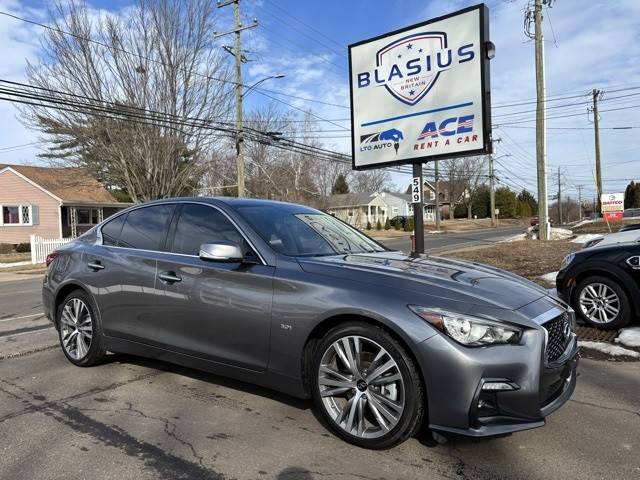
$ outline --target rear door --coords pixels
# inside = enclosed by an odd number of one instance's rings
[[[167,254],[158,263],[159,288],[164,288],[163,308],[156,322],[160,324],[159,330],[167,335],[167,343],[171,342],[177,350],[211,360],[257,370],[265,370],[268,360],[271,311],[273,291],[272,279],[275,267],[265,265],[230,218],[216,207],[207,204],[183,203],[176,214],[171,231]],[[201,260],[198,255],[200,244],[231,240],[241,246],[248,262],[224,263]],[[165,279],[175,277],[174,281]]]
[[[142,207],[121,215],[106,223],[102,228],[102,245],[93,247],[85,253],[88,274],[86,283],[93,287],[101,316],[105,334],[147,343],[152,342],[156,335],[153,329],[155,319],[158,313],[157,297],[163,294],[162,290],[156,290],[156,261],[162,254],[175,204],[159,204]]]

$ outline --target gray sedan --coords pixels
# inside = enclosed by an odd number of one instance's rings
[[[98,364],[109,351],[148,356],[258,384],[301,398],[312,398],[326,425],[342,439],[367,448],[387,448],[402,442],[424,426],[433,430],[473,436],[497,435],[543,426],[545,417],[565,403],[575,389],[577,352],[573,310],[541,288],[517,276],[486,266],[427,256],[415,258],[388,249],[338,219],[305,206],[251,199],[207,198],[179,198],[137,205],[114,216],[49,256],[43,288],[45,311],[58,330],[63,353],[73,365],[86,367]]]

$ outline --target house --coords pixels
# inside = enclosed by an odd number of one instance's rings
[[[381,194],[366,192],[364,193],[352,193],[332,195],[328,198],[326,211],[330,214],[352,225],[364,228],[368,222],[374,227],[379,220],[383,225],[387,218],[387,212],[388,208]]]
[[[73,237],[81,234],[104,219],[129,205],[117,201],[103,185],[81,168],[55,168],[18,165],[0,165],[0,243],[16,244],[29,241],[32,234],[51,239]]]
[[[364,228],[368,222],[374,227],[379,220],[383,226],[387,219],[391,219],[397,216],[413,216],[413,205],[411,201],[411,195],[393,192],[364,192],[362,193],[354,193],[333,195],[328,198],[327,212],[348,223],[357,227]],[[425,198],[424,205],[424,218],[428,221],[435,221],[435,202]]]

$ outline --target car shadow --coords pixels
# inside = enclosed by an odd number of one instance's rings
[[[134,355],[117,353],[113,353],[108,355],[103,364],[117,363],[126,364],[130,364],[152,369],[170,372],[196,380],[268,398],[300,410],[307,410],[311,408],[312,404],[310,400],[299,399],[280,392],[256,385],[207,372],[178,365],[155,359],[140,357]]]

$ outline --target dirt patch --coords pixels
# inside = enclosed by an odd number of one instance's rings
[[[31,259],[31,253],[21,253],[13,252],[15,253],[4,254],[0,254],[0,263],[12,263],[17,262],[26,261]]]
[[[580,245],[566,241],[551,241],[524,240],[520,241],[500,243],[494,245],[461,251],[453,252],[445,255],[469,261],[486,264],[510,271],[548,287],[547,283],[539,279],[541,275],[558,270],[562,260],[567,254],[580,249]]]
[[[440,224],[440,231],[458,232],[478,230],[491,228],[491,221],[488,217],[484,219],[459,219],[449,220],[443,219]],[[527,220],[523,219],[502,219],[498,221],[500,227],[513,226],[528,226],[529,224]],[[435,230],[435,222],[425,221],[425,230]]]
[[[588,223],[572,229],[575,234],[589,234],[600,233],[604,234],[610,232],[606,222],[602,221],[598,221],[596,222]],[[626,225],[638,224],[640,221],[639,219],[631,219],[614,222],[608,222],[611,228],[611,232],[618,232],[620,228]]]

